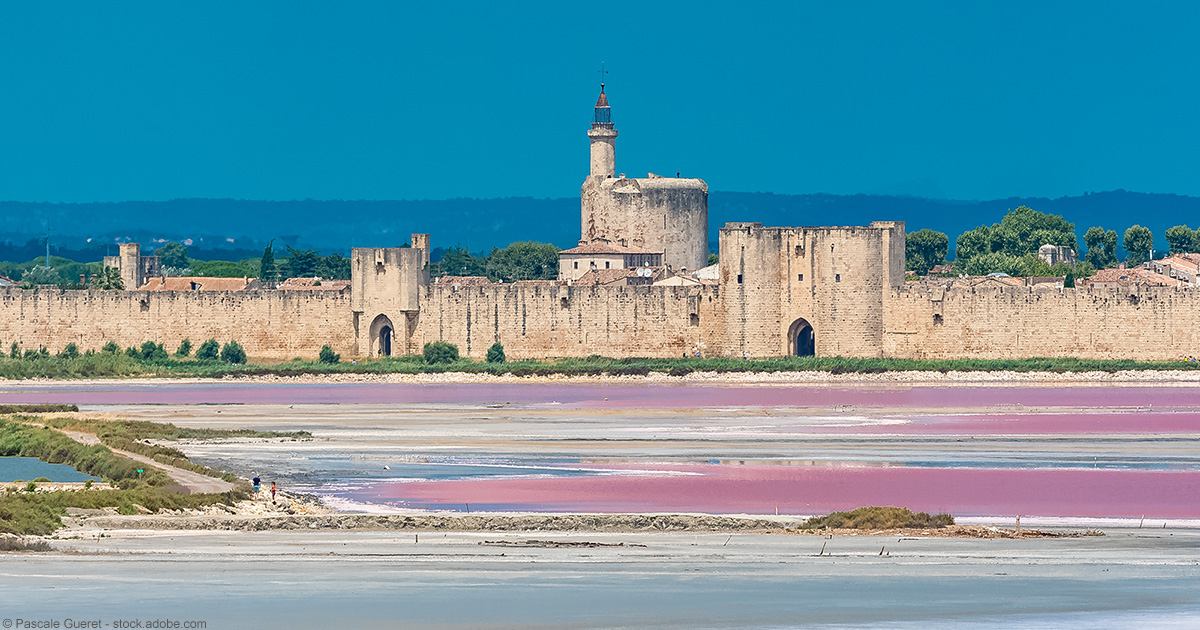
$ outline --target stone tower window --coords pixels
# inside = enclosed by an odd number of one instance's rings
[[[737,283],[740,284],[743,282],[743,276],[742,274],[738,274],[737,277]]]
[[[805,251],[804,245],[795,245],[795,255],[798,257],[804,257]]]
[[[610,261],[606,261],[605,264],[605,268],[608,269],[610,268],[611,264],[611,262]]]
[[[835,282],[840,282],[840,274],[835,274]]]
[[[941,325],[944,323],[942,314],[933,314],[933,321],[934,325]]]
[[[803,274],[798,274],[798,281],[803,281],[804,277]]]
[[[575,261],[573,264],[575,269],[578,269],[578,261]]]

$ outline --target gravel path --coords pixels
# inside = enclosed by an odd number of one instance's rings
[[[164,464],[142,455],[109,447],[114,453],[144,464],[162,469],[181,486],[185,488],[192,493],[222,493],[234,489],[234,484],[223,480],[199,473]],[[81,443],[88,445],[100,445],[101,441],[96,435],[83,432],[63,430],[62,433]]]

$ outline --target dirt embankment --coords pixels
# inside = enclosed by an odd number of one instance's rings
[[[441,531],[543,531],[638,532],[649,531],[730,532],[779,530],[787,524],[771,520],[743,517],[692,515],[595,514],[577,515],[445,515],[439,514],[393,515],[335,513],[258,516],[226,515],[182,516],[164,515],[145,515],[123,516],[97,515],[87,519],[83,526],[110,529],[189,530],[270,531],[303,530]]]
[[[780,533],[791,535],[834,537],[872,537],[953,538],[1004,539],[1054,538],[1094,536],[1104,536],[1103,532],[1096,530],[1066,531],[1050,531],[1024,528],[1020,529],[975,525],[951,525],[939,528],[898,528],[874,530],[860,529],[788,529]]]

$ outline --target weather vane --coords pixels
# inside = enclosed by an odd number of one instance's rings
[[[601,84],[603,85],[605,82],[605,76],[608,72],[610,72],[605,69],[605,62],[602,62],[602,69],[597,72],[601,74]]]

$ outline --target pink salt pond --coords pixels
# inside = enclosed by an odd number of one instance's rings
[[[1026,514],[1090,517],[1133,517],[1149,514],[1164,518],[1200,518],[1200,472],[1162,472],[1054,469],[996,469],[735,465],[663,465],[633,473],[624,465],[621,474],[564,477],[377,483],[358,492],[357,500],[416,508],[451,509],[504,510],[608,512],[671,511],[715,513],[806,514],[848,509],[864,505],[899,505],[930,512],[951,512],[962,517]]]

